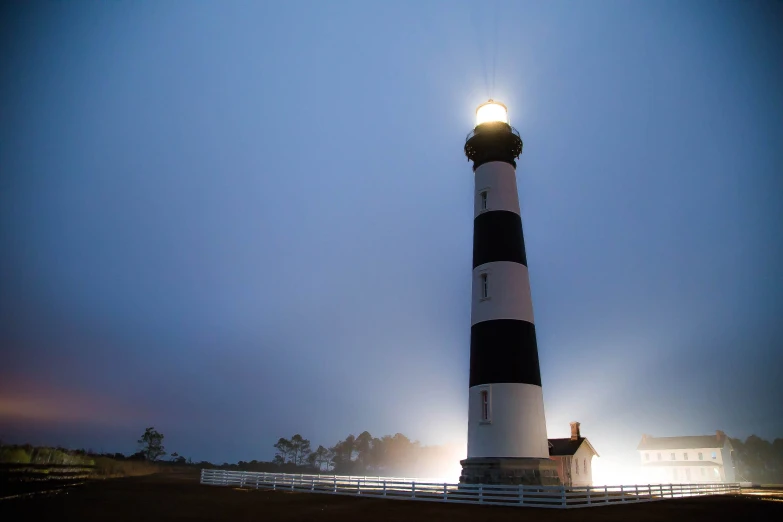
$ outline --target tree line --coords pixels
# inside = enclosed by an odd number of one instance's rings
[[[136,442],[140,445],[138,451],[132,454],[95,452],[91,449],[69,449],[61,447],[44,447],[27,444],[3,444],[0,440],[0,463],[19,464],[37,464],[94,466],[97,458],[111,459],[117,461],[145,461],[153,463],[161,462],[161,458],[167,454],[163,445],[164,435],[152,427],[148,427]],[[173,452],[166,464],[192,464],[191,460]]]
[[[444,464],[452,464],[456,458],[454,449],[442,446],[424,446],[400,433],[374,438],[367,430],[356,436],[351,434],[329,447],[320,445],[313,449],[311,441],[298,434],[285,438],[281,437],[273,446],[276,454],[271,462],[253,460],[249,462],[214,464],[208,461],[194,462],[174,452],[169,457],[166,464],[191,465],[200,468],[219,468],[251,471],[332,473],[343,475],[362,475],[436,477],[441,475]],[[0,444],[0,462],[27,464],[67,464],[94,465],[99,457],[118,462],[133,461],[161,462],[161,458],[167,454],[163,445],[164,435],[151,426],[138,438],[139,451],[127,456],[121,453],[96,453],[90,450],[71,450],[59,447],[55,448]],[[731,438],[738,480],[764,484],[783,483],[783,439],[777,438],[770,442],[752,434],[745,440]]]
[[[324,472],[347,475],[403,476],[432,477],[441,475],[444,465],[452,464],[455,459],[451,448],[440,446],[424,446],[400,433],[375,438],[366,430],[357,436],[350,434],[327,448],[321,445],[313,449],[310,440],[299,434],[286,438],[281,437],[273,446],[276,454],[271,462],[253,460],[249,462],[214,464],[208,461],[194,462],[174,452],[166,459],[167,452],[163,444],[165,436],[153,427],[148,427],[137,441],[139,450],[127,456],[121,453],[97,453],[90,450],[76,450],[37,448],[29,445],[19,446],[5,446],[0,443],[0,462],[27,464],[78,463],[89,466],[94,465],[100,457],[114,462],[141,461],[157,464],[192,465],[199,468],[217,468],[252,471],[299,473],[319,473]]]
[[[344,475],[413,476],[434,476],[440,474],[443,466],[450,457],[448,448],[441,446],[423,446],[417,441],[413,441],[401,433],[374,438],[368,431],[363,431],[357,436],[350,434],[330,447],[319,446],[313,450],[310,441],[298,433],[289,438],[282,437],[273,445],[276,451],[273,463],[282,467],[307,469],[308,471],[325,472]]]
[[[777,438],[770,442],[752,434],[744,442],[739,439],[730,438],[734,453],[734,458],[739,481],[747,481],[762,484],[783,484],[783,439]]]

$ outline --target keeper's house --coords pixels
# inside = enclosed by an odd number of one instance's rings
[[[732,445],[724,432],[718,430],[714,435],[666,437],[654,437],[644,434],[637,448],[640,454],[642,468],[645,478],[652,483],[691,483],[736,482]]]

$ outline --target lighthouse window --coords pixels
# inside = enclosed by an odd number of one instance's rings
[[[480,287],[481,295],[481,299],[486,299],[489,297],[488,282],[488,273],[482,273],[480,277],[481,289]]]
[[[686,460],[687,462],[688,458],[688,454],[687,452],[683,454],[684,458],[684,460]]]
[[[487,205],[488,192],[483,190],[480,194],[481,206],[480,205],[481,210],[487,210],[488,206]]]
[[[488,390],[481,390],[481,403],[482,413],[481,419],[484,423],[489,421],[489,416],[490,412],[489,407],[489,394]]]

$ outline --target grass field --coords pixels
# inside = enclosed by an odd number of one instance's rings
[[[77,486],[52,490],[45,493],[0,500],[0,519],[4,522],[23,520],[126,521],[151,520],[164,522],[178,520],[213,521],[224,520],[234,522],[276,520],[291,521],[398,521],[412,522],[438,520],[478,522],[483,521],[500,522],[533,518],[537,521],[665,521],[774,520],[783,518],[783,502],[769,495],[742,495],[677,499],[632,505],[620,505],[567,510],[481,506],[394,500],[369,499],[321,494],[291,493],[202,486],[198,482],[198,475],[193,473],[179,473],[101,480],[88,480]]]

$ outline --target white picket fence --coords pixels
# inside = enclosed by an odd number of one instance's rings
[[[291,474],[231,471],[204,468],[201,472],[201,484],[205,485],[306,492],[441,502],[557,508],[572,508],[624,503],[646,502],[664,499],[732,493],[742,493],[739,483],[670,484],[592,487],[477,485],[442,483],[424,479]]]

